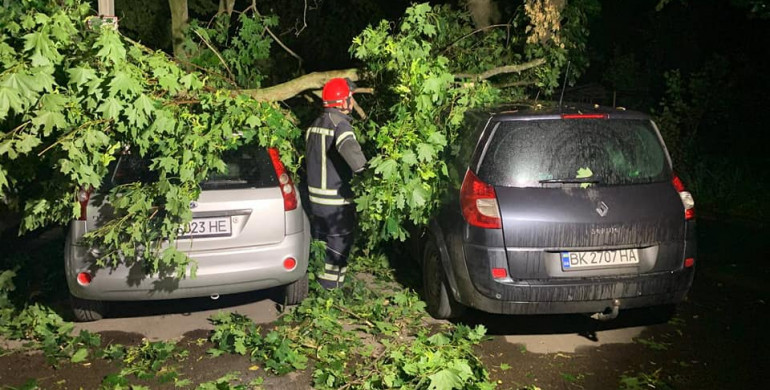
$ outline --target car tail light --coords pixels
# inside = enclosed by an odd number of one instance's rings
[[[87,220],[87,208],[91,193],[90,188],[81,187],[77,195],[77,199],[80,204],[80,211],[81,211],[80,215],[79,220],[83,221]]]
[[[297,263],[295,259],[290,257],[284,260],[283,265],[284,268],[289,271],[293,270],[296,267]]]
[[[90,273],[86,272],[80,272],[77,276],[77,282],[82,286],[87,286],[91,283],[92,279],[92,275]]]
[[[504,268],[493,268],[491,269],[492,277],[495,279],[503,279],[507,277],[507,270]]]
[[[695,265],[695,259],[693,258],[686,258],[684,262],[684,266],[685,268],[689,268]]]
[[[298,205],[298,201],[292,180],[280,159],[280,158],[277,148],[267,148],[274,168],[279,181],[279,184],[284,201],[284,210],[288,211],[296,209]]]
[[[562,114],[561,117],[563,119],[607,119],[609,115],[605,114]]]
[[[676,191],[678,192],[684,206],[685,220],[692,220],[695,216],[695,204],[694,199],[691,193],[685,189],[684,184],[678,176],[674,175],[672,183]]]
[[[501,219],[495,192],[494,187],[482,181],[470,170],[468,170],[462,184],[460,194],[460,201],[462,213],[466,221],[471,225],[477,227],[491,229],[498,229],[502,227]]]

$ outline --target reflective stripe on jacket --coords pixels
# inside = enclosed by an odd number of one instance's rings
[[[309,200],[314,203],[333,206],[351,204],[353,196],[350,186],[350,182],[353,172],[359,172],[363,170],[366,160],[357,141],[350,124],[351,118],[336,108],[326,108],[323,114],[316,119],[306,132],[306,160]]]

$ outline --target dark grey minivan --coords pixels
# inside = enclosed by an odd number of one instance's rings
[[[671,161],[657,127],[649,117],[638,112],[591,107],[584,111],[576,108],[550,109],[501,109],[495,112],[469,114],[466,128],[461,132],[458,158],[451,164],[450,175],[456,178],[422,242],[423,279],[429,312],[438,319],[459,316],[467,306],[488,312],[509,314],[592,313],[603,319],[616,317],[620,309],[676,304],[684,298],[693,280],[696,245],[693,198],[672,170]]]

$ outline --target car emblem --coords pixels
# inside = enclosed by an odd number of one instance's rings
[[[601,217],[603,217],[607,215],[609,208],[606,203],[605,203],[602,201],[600,201],[595,210]]]
[[[198,203],[195,201],[191,201],[189,207],[190,205],[190,209],[194,209],[194,208],[198,207]]]

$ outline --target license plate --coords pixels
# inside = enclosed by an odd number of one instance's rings
[[[215,217],[213,218],[196,218],[192,220],[184,230],[180,232],[180,236],[177,238],[192,238],[231,236],[231,221],[230,217]]]
[[[598,251],[561,252],[562,267],[565,271],[570,270],[592,268],[602,268],[638,264],[639,262],[639,256],[638,249],[624,249],[620,250]]]

